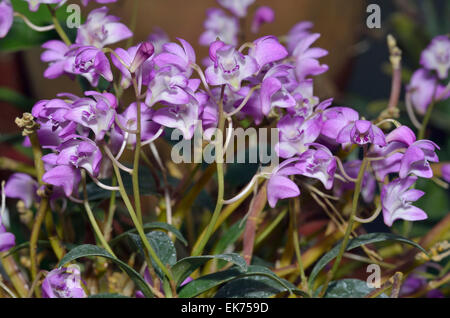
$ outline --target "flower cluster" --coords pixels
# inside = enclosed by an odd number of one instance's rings
[[[172,42],[163,31],[157,30],[145,41],[130,47],[120,47],[121,41],[132,38],[133,32],[105,7],[92,10],[77,32],[74,42],[51,40],[43,44],[42,62],[49,63],[43,77],[53,80],[63,75],[87,79],[89,86],[82,97],[63,92],[54,98],[37,102],[32,109],[33,119],[37,125],[36,136],[45,154],[42,158],[45,172],[39,182],[25,173],[13,173],[3,190],[6,197],[20,200],[28,210],[45,198],[53,204],[58,200],[86,203],[85,191],[86,174],[101,188],[114,191],[119,188],[102,183],[119,169],[135,176],[135,171],[119,161],[127,147],[139,153],[143,145],[151,144],[163,135],[166,129],[178,129],[186,140],[191,140],[198,125],[205,131],[219,129],[224,120],[245,119],[256,127],[269,123],[278,128],[279,140],[274,149],[281,162],[269,172],[257,174],[245,191],[254,186],[258,177],[267,177],[267,201],[273,209],[283,199],[299,197],[304,187],[326,197],[343,197],[346,191],[353,190],[369,206],[379,194],[384,222],[389,228],[398,219],[415,221],[427,219],[426,212],[412,204],[426,193],[413,187],[418,178],[434,178],[430,163],[440,162],[436,152],[440,147],[432,141],[420,138],[408,127],[393,120],[397,128],[388,131],[383,125],[387,120],[367,120],[351,107],[333,105],[333,98],[321,100],[315,93],[314,78],[328,72],[328,66],[319,61],[329,52],[315,45],[321,34],[312,32],[313,24],[309,22],[298,23],[283,37],[268,35],[240,44],[245,35],[241,35],[240,20],[247,16],[248,8],[255,0],[217,0],[221,7],[208,10],[199,44],[209,48],[209,56],[198,64],[198,57],[192,45],[180,37]],[[449,98],[450,92],[441,82],[447,79],[450,66],[450,41],[448,36],[437,36],[422,54],[421,68],[414,73],[407,91],[417,113],[424,115],[432,103]],[[52,270],[43,281],[42,290],[45,298],[87,297],[78,267],[70,266]],[[251,27],[252,34],[258,34],[263,24],[274,22],[274,12],[270,7],[262,6],[255,11]],[[2,0],[0,4],[0,37],[5,37],[12,24],[14,12],[9,0]],[[15,236],[5,230],[0,214],[0,252],[8,250],[15,244]],[[136,100],[129,105],[122,105],[121,94],[129,88],[133,89]],[[62,4],[66,1],[50,0],[29,0],[30,10],[37,10],[40,4]],[[442,169],[444,179],[450,181],[449,165]],[[147,268],[145,278],[148,285],[153,283]],[[35,146],[30,138],[26,138],[24,146]],[[102,5],[116,0],[95,0]]]

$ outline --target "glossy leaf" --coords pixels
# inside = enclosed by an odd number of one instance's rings
[[[354,239],[350,240],[347,246],[346,251],[348,251],[361,246],[373,243],[381,242],[386,241],[395,241],[411,245],[417,248],[426,253],[426,252],[421,246],[414,242],[410,240],[400,236],[394,234],[388,233],[372,233],[368,234],[361,235]],[[320,271],[332,260],[338,255],[342,241],[334,247],[334,248],[324,255],[322,257],[316,264],[312,270],[309,279],[309,284],[311,287]]]

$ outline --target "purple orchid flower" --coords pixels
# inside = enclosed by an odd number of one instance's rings
[[[43,176],[43,182],[53,186],[53,189],[51,199],[54,200],[63,197],[67,197],[77,193],[78,187],[81,180],[81,171],[72,165],[57,165],[58,155],[57,153],[51,153],[42,157],[42,158],[46,172]]]
[[[406,151],[402,159],[399,174],[400,178],[405,179],[408,175],[413,174],[419,177],[428,178],[433,178],[433,171],[430,166],[429,162],[439,162],[439,158],[435,152],[435,149],[441,150],[434,142],[427,140],[419,140],[410,145]]]
[[[298,22],[288,33],[287,36],[287,47],[289,52],[292,53],[297,45],[298,45],[300,41],[301,41],[309,35],[312,34],[308,31],[313,27],[313,23],[308,21]]]
[[[113,3],[117,2],[117,0],[93,0],[96,2],[100,4],[106,4]],[[91,0],[81,0],[83,5],[86,6],[88,5],[90,1],[93,1]]]
[[[38,182],[28,175],[23,173],[14,173],[10,177],[5,185],[5,196],[8,198],[13,198],[22,200],[24,203],[26,208],[30,208],[34,202],[38,202],[39,198],[37,194],[38,186],[39,188]]]
[[[187,89],[189,84],[187,77],[176,68],[171,66],[166,66],[156,72],[149,84],[145,102],[150,107],[159,102],[165,102],[170,104],[181,105],[185,104],[189,102],[189,95],[185,89]]]
[[[93,91],[86,91],[85,96],[93,98],[80,98],[73,103],[71,110],[64,115],[64,119],[72,121],[93,131],[97,140],[102,140],[105,134],[110,128],[115,119],[117,103],[115,96],[109,93],[100,93]]]
[[[401,167],[401,163],[404,156],[404,153],[410,145],[411,145],[416,141],[416,137],[413,131],[408,126],[400,126],[395,129],[386,136],[387,146],[382,147],[375,145],[371,148],[369,156],[374,157],[386,157],[385,159],[372,161],[371,164],[378,181],[383,181],[388,174],[395,173],[399,173]]]
[[[40,4],[55,4],[59,3],[61,5],[67,0],[24,0],[27,1],[29,4],[29,10],[32,11],[37,11],[39,8]]]
[[[290,66],[288,65],[280,64],[272,68],[266,73],[264,77],[261,85],[260,96],[260,106],[262,109],[262,113],[267,116],[273,107],[288,108],[294,107],[297,103],[295,99],[289,92],[285,84],[288,80]]]
[[[145,141],[153,138],[161,127],[161,125],[153,121],[154,110],[149,108],[145,105],[141,104],[141,141]],[[137,103],[132,103],[122,114],[118,114],[118,119],[125,128],[132,130],[137,130]],[[122,144],[125,135],[120,128],[116,125],[112,133],[111,138],[119,139],[118,145]],[[136,134],[129,134],[127,138],[127,144],[132,145],[136,144]]]
[[[0,38],[4,38],[8,33],[12,26],[14,17],[13,14],[14,12],[10,0],[4,0],[0,2]]]
[[[376,180],[370,171],[366,171],[363,178],[361,195],[364,202],[368,203],[373,202],[377,185]],[[334,183],[333,194],[338,197],[342,196],[344,192],[355,189],[355,183],[350,181],[346,182],[343,182],[337,179],[336,179]],[[357,178],[361,165],[362,161],[358,160],[351,161],[345,162],[343,166],[346,174],[352,178]]]
[[[258,39],[253,42],[253,46],[249,50],[248,55],[254,58],[259,66],[259,69],[263,68],[266,65],[283,59],[287,57],[288,53],[286,49],[280,44],[275,36],[265,36]]]
[[[42,293],[44,298],[86,298],[87,296],[82,286],[82,282],[80,270],[77,265],[70,265],[66,267],[54,269],[48,273],[42,284]]]
[[[264,24],[273,22],[275,18],[275,14],[272,8],[271,8],[267,6],[260,6],[256,11],[254,15],[251,27],[251,32],[255,34],[259,32],[261,26]]]
[[[358,120],[344,127],[339,133],[336,139],[337,142],[342,144],[351,143],[359,145],[364,145],[370,143],[377,145],[382,147],[386,145],[385,135],[381,129],[369,121],[365,120]]]
[[[417,181],[417,177],[408,177],[403,179],[396,179],[388,184],[383,186],[381,197],[384,221],[387,226],[391,227],[395,220],[400,219],[411,221],[423,220],[427,218],[426,212],[412,205],[411,203],[416,201],[424,195],[424,192],[416,189],[409,189]]]
[[[246,17],[247,13],[247,8],[255,2],[255,0],[217,0],[218,3],[223,7],[229,10],[236,16],[240,18]]]
[[[144,73],[149,69],[153,68],[152,56],[154,53],[154,46],[149,42],[145,42],[138,45],[131,47],[127,50],[120,48],[116,48],[115,53],[121,58],[122,62],[113,54],[111,56],[111,60],[114,65],[119,69],[122,75],[121,83],[121,87],[125,89],[131,86],[132,81],[132,77],[131,73],[135,73],[138,82],[139,90],[143,80]],[[123,62],[126,66],[121,63]]]
[[[197,100],[193,95],[189,95],[189,99],[188,103],[181,105],[173,105],[156,110],[153,116],[153,121],[161,125],[166,127],[179,129],[182,133],[184,138],[188,140],[192,138],[194,133],[195,129],[199,116],[199,104]]]
[[[314,142],[320,134],[321,127],[319,121],[314,119],[306,120],[302,117],[296,116],[286,115],[278,121],[277,127],[279,131],[279,143],[274,147],[278,155],[283,158],[289,158],[295,156],[293,155],[301,154],[308,149],[307,145]]]
[[[267,196],[269,204],[273,209],[279,200],[289,198],[296,197],[300,195],[300,191],[297,185],[293,181],[288,178],[292,175],[300,174],[301,172],[295,165],[299,158],[292,158],[287,160],[286,160],[273,170],[267,185]]]
[[[321,131],[321,134],[335,141],[341,130],[352,122],[356,122],[359,118],[359,114],[354,110],[350,108],[346,107],[332,107],[324,111],[322,117],[323,123]]]
[[[450,183],[450,164],[443,164],[441,170],[442,178],[446,181]]]
[[[433,76],[425,69],[419,69],[415,71],[407,88],[410,95],[412,105],[417,112],[421,115],[425,115],[426,111],[433,100],[437,101],[445,91],[445,87],[438,83],[437,79]],[[445,99],[449,97],[450,93],[442,97]]]
[[[98,176],[100,170],[100,166],[102,158],[102,154],[95,142],[87,138],[80,136],[74,135],[67,138],[58,148],[59,153],[56,159],[56,165],[72,165],[78,169],[84,168],[90,175]]]
[[[183,39],[177,38],[181,42],[182,46],[176,43],[167,43],[163,45],[163,52],[158,55],[154,58],[155,64],[160,67],[163,67],[167,65],[172,65],[179,68],[183,72],[187,73],[187,77],[191,76],[192,70],[191,65],[196,63],[196,58],[195,51],[189,43]]]
[[[15,237],[13,233],[7,232],[5,227],[2,222],[2,216],[0,212],[0,252],[5,252],[12,248],[15,244]]]
[[[93,86],[97,86],[100,75],[106,80],[110,82],[113,81],[113,75],[111,69],[110,63],[108,59],[103,51],[93,46],[88,46],[72,45],[69,52],[66,54],[69,56],[75,56],[75,60],[73,66],[73,74],[89,74],[93,77],[90,81]]]
[[[324,187],[328,190],[332,189],[333,185],[334,177],[337,165],[336,160],[330,150],[326,147],[320,144],[312,143],[305,146],[311,146],[317,149],[309,149],[303,153],[299,157],[299,161],[294,165],[300,172],[299,174],[312,178],[318,179],[323,183]]]
[[[316,33],[307,36],[298,43],[293,52],[293,56],[295,57],[296,61],[295,63],[297,79],[300,81],[311,75],[315,76],[323,73],[328,70],[328,66],[320,64],[317,59],[328,55],[328,51],[320,48],[309,48],[320,36],[320,34]]]
[[[147,41],[153,44],[154,48],[154,54],[156,55],[162,52],[164,44],[171,42],[166,32],[162,29],[158,27],[155,27],[152,33],[148,36]]]
[[[255,59],[248,55],[244,55],[236,50],[236,48],[221,41],[215,41],[210,48],[210,57],[214,64],[208,67],[205,72],[206,79],[209,84],[215,86],[226,84],[235,91],[238,91],[241,87],[241,82],[245,79],[251,76],[258,71],[259,67]]]
[[[76,41],[76,43],[85,46],[93,46],[98,48],[102,48],[108,45],[130,38],[133,34],[128,28],[128,27],[117,21],[121,20],[118,17],[107,15],[109,10],[107,7],[101,7],[90,12],[85,22],[78,30]]]
[[[207,10],[207,17],[204,23],[204,28],[206,29],[201,35],[199,39],[200,45],[207,46],[211,46],[209,45],[218,39],[224,42],[231,45],[237,45],[238,43],[239,23],[237,18],[228,16],[222,9],[212,8]]]
[[[64,42],[57,40],[51,40],[42,44],[42,48],[47,49],[41,55],[41,61],[49,63],[49,67],[44,71],[44,77],[50,79],[54,79],[62,75],[67,73],[69,74],[73,73],[73,69],[75,61],[75,57],[73,56],[71,57],[67,56],[70,50],[68,46]]]
[[[442,35],[434,38],[430,44],[422,53],[420,62],[422,66],[429,70],[433,70],[437,72],[439,78],[443,80],[448,78],[448,72],[450,68],[450,38],[446,35]]]

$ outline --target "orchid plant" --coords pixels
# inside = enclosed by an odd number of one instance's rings
[[[299,22],[286,35],[255,37],[263,25],[275,21],[275,12],[268,6],[257,7],[254,0],[217,0],[218,7],[208,9],[199,43],[209,49],[209,56],[200,59],[192,45],[181,37],[172,42],[164,31],[158,29],[142,43],[134,43],[133,30],[124,24],[104,6],[90,11],[75,34],[68,33],[56,14],[66,4],[64,0],[28,0],[30,11],[47,9],[54,18],[49,26],[36,25],[15,8],[18,1],[0,0],[0,37],[5,38],[16,23],[23,21],[34,31],[46,33],[54,30],[58,36],[43,43],[41,59],[47,67],[43,76],[51,81],[66,76],[82,84],[83,96],[64,92],[35,103],[31,110],[15,120],[34,159],[34,167],[16,166],[15,171],[2,186],[2,207],[0,217],[0,261],[7,276],[0,280],[1,294],[13,297],[79,298],[99,295],[141,297],[251,296],[238,285],[246,281],[255,282],[257,296],[328,297],[341,281],[348,281],[367,293],[361,296],[399,295],[402,279],[396,279],[448,253],[448,221],[444,225],[447,233],[418,242],[392,233],[367,233],[366,225],[380,218],[388,228],[403,220],[404,224],[426,220],[428,213],[414,204],[427,193],[416,188],[417,179],[430,179],[445,187],[450,180],[450,165],[442,165],[442,179],[435,176],[434,164],[439,162],[439,144],[427,139],[427,128],[435,104],[449,98],[450,39],[448,34],[435,37],[423,51],[420,60],[421,68],[414,72],[406,89],[405,104],[413,126],[399,121],[402,54],[393,37],[388,37],[392,70],[392,94],[389,103],[377,117],[365,118],[353,107],[334,105],[333,98],[321,100],[314,93],[314,79],[329,70],[321,61],[329,52],[314,45],[319,37],[311,22]],[[248,183],[236,188],[226,186],[227,164],[224,160],[231,132],[235,127],[278,128],[278,143],[273,147],[280,164],[254,173]],[[215,163],[211,165],[191,164],[184,177],[161,153],[171,130],[179,130],[183,140],[191,140],[199,125],[205,131],[214,130],[208,137],[214,149]],[[367,287],[363,281],[345,279],[344,259],[383,266],[382,287]],[[312,239],[299,231],[307,220],[303,216],[309,209],[316,209],[327,215],[326,234]],[[6,202],[14,201],[30,239],[15,237],[7,221]],[[271,265],[254,255],[255,248],[260,247],[275,232],[284,237],[272,251],[264,251]],[[394,241],[412,245],[406,256],[397,250],[392,254],[376,249],[372,243]],[[84,225],[71,223],[71,211],[83,213],[94,236],[81,240],[77,234]],[[204,190],[218,194],[214,208],[202,205],[194,217],[194,204]],[[243,21],[253,12],[250,34],[244,34]],[[125,104],[127,91],[133,95],[133,102]],[[444,273],[440,286],[449,282],[449,275]],[[356,247],[363,247],[359,255],[348,252]],[[117,0],[95,0],[100,6]],[[215,174],[216,187],[206,186]],[[405,285],[414,283],[412,274]]]

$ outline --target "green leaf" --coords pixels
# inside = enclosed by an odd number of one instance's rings
[[[217,298],[268,298],[283,292],[289,292],[289,290],[278,282],[266,276],[251,276],[236,279],[226,284],[218,290],[214,297]],[[283,282],[293,290],[298,289],[289,282],[280,278]]]
[[[104,249],[98,246],[92,245],[81,245],[76,247],[68,252],[59,263],[59,267],[63,266],[70,262],[83,257],[90,257],[94,256],[106,258],[112,261],[117,265],[125,272],[127,273],[130,278],[136,285],[139,290],[141,290],[146,297],[154,297],[150,289],[142,276],[131,267],[122,261],[117,258],[113,256]]]
[[[357,279],[341,279],[343,280],[333,281],[329,285],[327,291],[324,296],[324,298],[362,298],[370,293],[376,289],[368,287],[367,282]],[[389,298],[385,294],[381,294],[376,298]]]
[[[56,34],[54,31],[46,32],[38,32],[31,29],[19,18],[14,18],[14,23],[7,36],[0,41],[0,50],[3,51],[13,52],[23,50],[29,49],[33,47],[38,46],[49,40],[54,39],[58,36]]]
[[[155,231],[146,234],[147,239],[154,250],[156,254],[163,264],[171,266],[175,264],[177,260],[176,251],[175,247],[172,241],[167,234],[161,231]],[[135,234],[129,233],[129,236],[137,246],[144,256],[144,247],[141,239],[139,235]],[[163,279],[165,275],[162,270],[158,266],[155,261],[151,257],[153,268],[155,268],[158,275]]]
[[[100,293],[102,294],[91,295],[87,298],[130,298],[130,297],[114,293]]]
[[[188,257],[181,260],[176,263],[172,268],[172,272],[177,286],[178,286],[192,273],[198,268],[204,264],[208,261],[214,259],[223,260],[229,262],[238,266],[241,270],[246,270],[248,266],[244,259],[240,255],[233,253],[226,254],[212,255],[202,256]]]
[[[389,233],[371,233],[358,236],[357,238],[350,240],[347,246],[346,251],[354,249],[363,245],[380,242],[387,241],[395,241],[408,244],[413,246],[417,248],[426,253],[427,253],[421,246],[414,242],[401,236]],[[342,242],[339,242],[334,248],[324,255],[322,257],[315,265],[311,272],[309,279],[309,284],[311,288],[312,285],[320,271],[332,260],[338,255]]]
[[[300,290],[296,289],[293,285],[281,279],[266,268],[261,266],[252,265],[245,269],[236,267],[223,271],[203,276],[189,283],[181,288],[178,294],[180,298],[188,298],[195,297],[205,292],[223,284],[232,281],[236,279],[253,276],[266,277],[279,284],[283,291],[296,292],[294,293],[302,294]]]
[[[143,225],[144,231],[146,232],[150,230],[156,229],[160,229],[168,231],[173,233],[177,239],[181,241],[183,244],[187,246],[188,242],[187,241],[178,229],[177,229],[173,226],[163,222],[150,222],[152,223],[147,223]],[[120,234],[120,235],[116,236],[113,240],[110,241],[110,245],[112,246],[116,245],[119,241],[130,234],[138,232],[135,228]]]

